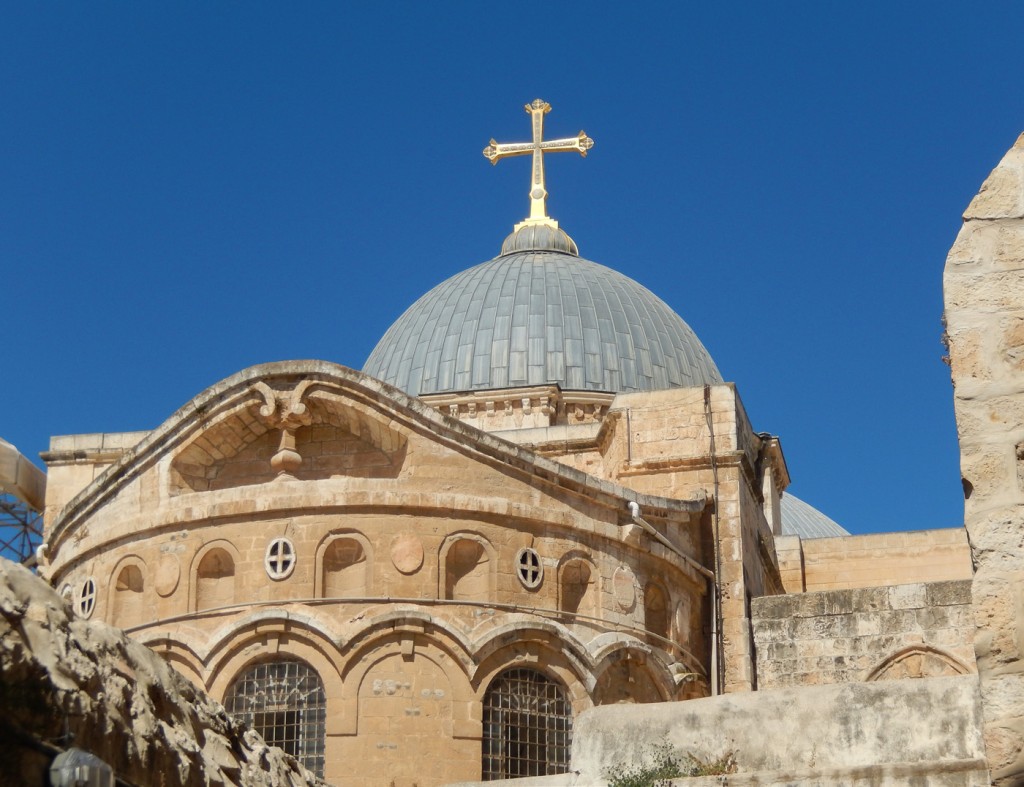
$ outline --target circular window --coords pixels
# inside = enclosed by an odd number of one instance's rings
[[[265,557],[265,567],[268,574],[273,580],[281,580],[290,576],[295,567],[295,551],[292,542],[286,538],[276,538],[268,545]]]
[[[543,570],[538,552],[531,548],[522,548],[517,554],[516,558],[517,574],[522,584],[529,589],[536,589],[540,585],[543,578]]]
[[[93,614],[96,603],[96,585],[94,580],[91,576],[83,582],[79,588],[75,608],[78,615],[83,618],[88,618]]]

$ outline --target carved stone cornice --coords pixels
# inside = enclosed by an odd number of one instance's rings
[[[556,384],[549,385],[422,395],[420,399],[444,414],[487,431],[501,431],[511,429],[532,428],[562,424],[598,422],[604,418],[615,394],[589,391],[564,391]]]

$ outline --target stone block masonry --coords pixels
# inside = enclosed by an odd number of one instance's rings
[[[970,580],[817,592],[758,598],[752,601],[752,621],[756,654],[758,685],[761,689],[964,674],[976,672],[973,641],[974,622],[970,604]]]

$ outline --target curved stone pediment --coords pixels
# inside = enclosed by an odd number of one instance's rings
[[[705,508],[703,495],[685,501],[640,494],[545,458],[478,429],[445,416],[423,402],[365,374],[325,361],[297,361],[266,364],[248,368],[203,391],[117,460],[63,508],[49,526],[49,552],[54,559],[71,534],[79,544],[90,539],[86,521],[95,530],[98,512],[117,513],[123,528],[132,511],[146,512],[164,508],[172,498],[197,493],[210,493],[283,481],[301,482],[334,479],[393,480],[408,471],[410,454],[419,449],[418,474],[470,473],[470,466],[495,476],[492,488],[502,488],[510,477],[549,491],[569,506],[625,510],[625,500],[635,500],[654,515],[693,517]],[[437,460],[441,455],[453,458],[451,470],[438,469]],[[277,496],[294,497],[290,486],[279,485]]]

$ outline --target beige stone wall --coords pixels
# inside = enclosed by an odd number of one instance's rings
[[[264,658],[304,660],[318,673],[327,691],[327,779],[336,785],[442,783],[480,776],[481,701],[492,680],[506,668],[533,667],[563,686],[576,713],[595,704],[660,701],[706,695],[710,665],[708,582],[693,566],[704,559],[705,501],[661,499],[576,472],[443,418],[414,400],[389,400],[356,373],[276,365],[238,375],[193,400],[198,414],[180,413],[126,453],[78,498],[47,520],[48,554],[43,569],[72,602],[80,602],[88,578],[96,585],[93,617],[122,625],[218,699],[242,669]],[[295,567],[285,578],[271,578],[264,563],[274,538],[290,539]],[[542,574],[533,588],[521,582],[516,560],[525,548],[535,551]],[[53,467],[84,466],[91,458],[85,447],[49,453]],[[638,501],[655,536],[629,519],[627,501]],[[74,485],[70,477],[53,492],[64,501]],[[269,386],[277,411],[259,386]],[[277,412],[292,412],[292,428]]]
[[[755,599],[752,603],[758,686],[762,689],[850,682],[966,674],[976,671],[973,644],[973,616],[970,604],[970,580],[965,580],[795,594]]]
[[[711,386],[707,402],[703,388],[618,396],[612,410],[628,409],[633,440],[617,479],[643,491],[662,490],[660,494],[685,497],[698,489],[714,501],[705,544],[705,561],[718,564],[721,601],[721,633],[724,691],[747,691],[756,687],[749,612],[751,598],[783,591],[775,560],[772,528],[765,515],[763,474],[784,471],[781,454],[755,434],[733,384]]]
[[[573,749],[572,777],[544,782],[550,787],[575,785],[593,787],[606,784],[605,777],[610,767],[650,764],[655,749],[643,743],[668,745],[683,761],[688,753],[705,762],[714,762],[731,753],[737,772],[726,776],[675,780],[677,785],[818,785],[978,787],[987,784],[983,745],[979,735],[981,707],[977,678],[970,676],[820,686],[738,693],[680,704],[666,703],[649,707],[596,708],[586,712],[579,721]]]
[[[128,432],[124,433],[100,433],[51,437],[50,450],[44,456],[47,466],[46,506],[44,513],[44,522],[51,522],[66,504],[128,450],[140,442],[149,432]],[[52,461],[55,456],[60,456],[60,461]]]
[[[804,556],[801,537],[794,535],[775,535],[774,539],[780,576],[785,593],[801,593],[805,591]]]
[[[975,645],[984,698],[986,747],[994,781],[999,784],[1019,784],[1024,778],[1024,617],[1024,413],[1024,136],[1020,137],[989,176],[964,214],[964,224],[947,258],[944,279],[945,312],[965,497],[965,525],[969,535],[976,569],[972,592],[977,630]]]
[[[780,558],[788,592],[836,590],[854,588],[867,588],[890,585],[970,579],[973,574],[970,550],[966,531],[960,527],[947,529],[808,539],[784,538]],[[795,573],[802,570],[802,579]]]
[[[531,430],[513,436],[556,460],[648,493],[686,499],[700,494],[714,501],[699,542],[688,542],[688,546],[700,553],[705,564],[720,567],[723,688],[730,692],[755,688],[749,612],[749,599],[784,590],[775,557],[773,528],[766,515],[777,505],[776,494],[789,480],[777,439],[762,440],[753,430],[734,385],[729,384],[704,387],[617,395],[601,428]]]

